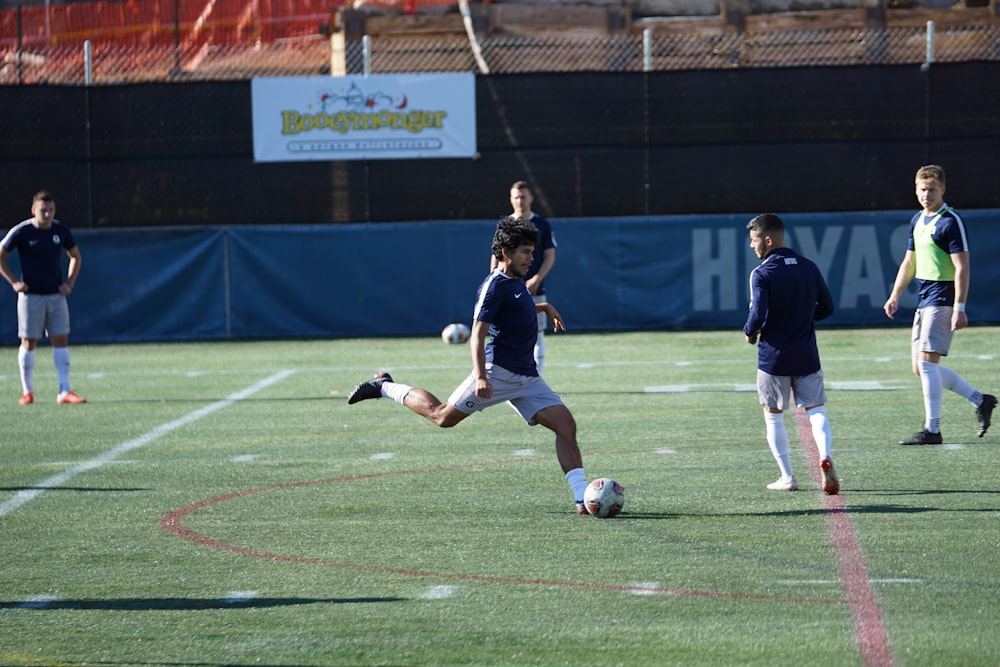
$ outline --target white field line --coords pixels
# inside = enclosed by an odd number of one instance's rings
[[[272,385],[285,379],[297,371],[288,369],[277,373],[224,399],[194,411],[176,420],[163,424],[140,436],[103,453],[92,459],[51,477],[32,487],[21,491],[0,505],[0,517],[10,514],[48,490],[60,487],[79,474],[96,469],[127,453],[144,446],[174,431],[244,399]]]

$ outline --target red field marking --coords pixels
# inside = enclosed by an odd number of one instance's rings
[[[539,459],[528,458],[508,461],[499,461],[355,475],[319,480],[302,481],[243,490],[197,502],[169,513],[159,519],[158,526],[163,530],[184,540],[200,545],[236,554],[282,562],[392,574],[411,577],[428,577],[494,583],[642,593],[771,602],[823,604],[844,604],[844,600],[769,596],[688,589],[666,588],[536,579],[528,579],[429,571],[307,558],[291,555],[273,553],[237,546],[194,531],[184,526],[183,522],[186,517],[204,508],[258,493],[316,485],[351,482],[397,475],[419,474],[485,466],[506,465]]]
[[[866,560],[858,542],[853,524],[844,499],[842,485],[840,494],[835,496],[822,495],[822,503],[831,543],[838,561],[840,584],[849,605],[853,620],[855,636],[861,658],[867,667],[896,667],[896,662],[880,605],[868,579]],[[816,447],[808,417],[803,409],[795,409],[795,420],[798,438],[809,467],[812,479],[820,486],[822,478]]]

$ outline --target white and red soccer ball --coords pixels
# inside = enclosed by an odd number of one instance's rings
[[[621,512],[624,501],[624,488],[615,480],[608,478],[598,478],[589,483],[585,491],[583,501],[588,512],[593,516],[599,518],[613,518]]]
[[[441,333],[442,341],[449,344],[459,344],[467,342],[471,334],[469,327],[461,323],[453,323],[445,326]]]

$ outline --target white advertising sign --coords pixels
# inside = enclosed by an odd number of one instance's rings
[[[476,150],[475,77],[470,73],[392,75],[255,78],[251,81],[254,159],[261,162],[290,161],[441,158],[474,157]]]

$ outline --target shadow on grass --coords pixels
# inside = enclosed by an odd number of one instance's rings
[[[267,608],[313,604],[349,604],[395,602],[404,602],[406,598],[390,597],[368,598],[252,598],[244,600],[175,598],[151,598],[83,599],[24,601],[0,601],[0,609],[58,610],[155,611],[187,611],[254,608]]]
[[[956,510],[952,508],[918,507],[891,505],[863,505],[846,508],[829,508],[801,509],[767,512],[694,513],[688,512],[624,512],[611,520],[616,521],[680,519],[685,518],[706,518],[783,517],[806,516],[818,516],[830,514],[914,514],[927,512],[944,511],[952,512],[959,511],[994,512],[998,510],[994,509]]]

